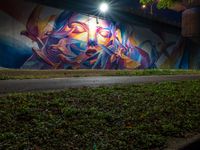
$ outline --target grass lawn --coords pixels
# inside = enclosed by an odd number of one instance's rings
[[[144,75],[168,75],[187,74],[200,74],[200,70],[183,70],[163,69],[156,69],[136,70],[22,70],[2,69],[4,70],[0,70],[0,80],[15,79],[20,79],[47,78],[69,77],[76,77],[95,76],[125,76]]]
[[[20,93],[0,96],[0,113],[1,117],[0,130],[0,149],[59,149],[97,149],[101,150],[114,149],[149,149],[157,147],[161,148],[165,147],[166,141],[171,137],[183,137],[189,133],[200,133],[200,79],[193,81],[168,82],[157,84],[131,85],[91,88],[79,88],[53,92],[42,92]]]

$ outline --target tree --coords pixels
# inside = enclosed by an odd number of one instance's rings
[[[154,5],[152,4],[156,3],[158,8],[169,8],[173,6],[173,5],[182,1],[183,0],[140,0],[140,3],[144,5]]]

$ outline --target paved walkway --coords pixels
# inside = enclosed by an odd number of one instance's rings
[[[91,87],[106,86],[118,84],[129,84],[150,83],[156,83],[166,81],[172,81],[189,80],[200,79],[200,75],[163,75],[161,76],[115,76],[111,77],[111,76],[90,77],[76,77],[64,78],[44,79],[34,79],[14,80],[4,80],[0,81],[0,94],[12,92],[37,91],[44,90],[54,90],[70,88],[81,87]]]

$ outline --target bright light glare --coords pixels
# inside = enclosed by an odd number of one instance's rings
[[[91,30],[92,30],[96,28],[96,23],[97,25],[96,20],[97,19],[91,18],[90,17],[89,23],[88,21],[89,27]]]
[[[109,7],[108,8],[108,4],[107,3],[103,3],[101,4],[100,5],[99,10],[103,13],[107,12]]]
[[[142,8],[145,9],[146,7],[146,5],[142,5]]]

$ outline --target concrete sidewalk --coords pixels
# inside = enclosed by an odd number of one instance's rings
[[[109,76],[89,77],[75,77],[47,79],[34,79],[14,80],[1,80],[0,83],[0,94],[3,94],[13,92],[37,91],[46,90],[54,90],[70,88],[81,87],[90,87],[107,86],[119,84],[121,85],[124,84],[130,84],[151,83],[156,83],[166,81],[174,81],[191,80],[200,79],[200,75],[163,75],[159,76],[158,75],[154,76],[112,76],[114,77]]]

